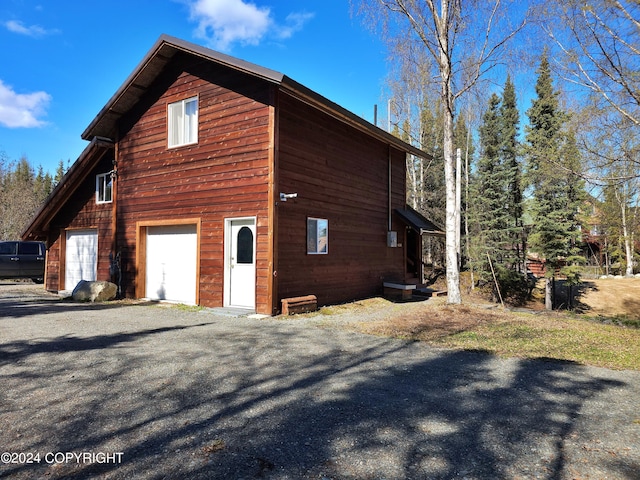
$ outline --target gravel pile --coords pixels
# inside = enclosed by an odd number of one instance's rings
[[[317,318],[255,319],[222,316],[211,310],[194,310],[171,306],[132,304],[74,304],[32,293],[34,286],[0,285],[0,448],[3,453],[0,477],[16,479],[49,478],[160,479],[164,478],[215,479],[517,479],[640,479],[640,372],[607,370],[557,362],[497,358],[483,353],[437,349],[419,344],[349,333]]]

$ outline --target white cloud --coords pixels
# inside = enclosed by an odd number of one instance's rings
[[[195,33],[200,38],[205,39],[210,46],[219,50],[228,51],[235,42],[244,45],[257,45],[264,39],[271,36],[280,39],[287,39],[302,28],[305,22],[313,16],[312,14],[299,14],[293,13],[288,16],[284,25],[280,25],[275,22],[270,8],[257,6],[244,0],[189,0],[188,4],[190,9],[191,19],[197,22],[198,26]]]
[[[222,50],[228,50],[232,43],[238,42],[245,45],[256,45],[266,35],[271,21],[269,8],[258,8],[255,4],[246,3],[242,0],[197,0],[190,4],[191,17],[199,23],[195,34],[199,37],[206,39],[213,47]]]
[[[11,20],[4,23],[5,27],[11,32],[32,37],[41,37],[46,35],[51,32],[49,32],[43,28],[37,25],[25,26],[21,21]]]
[[[36,92],[28,94],[17,94],[11,87],[7,86],[0,79],[0,125],[11,128],[23,128],[40,127],[47,123],[37,118],[43,115],[52,97],[45,92]]]
[[[295,12],[288,15],[286,19],[286,24],[278,28],[277,35],[279,38],[284,39],[290,38],[293,34],[303,29],[305,23],[314,17],[314,13],[299,12]]]

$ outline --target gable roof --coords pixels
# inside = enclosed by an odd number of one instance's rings
[[[274,84],[282,91],[375,138],[402,151],[424,158],[431,158],[428,154],[396,137],[295,81],[283,74],[201,46],[163,34],[80,136],[90,143],[50,195],[22,233],[22,238],[44,238],[48,229],[48,225],[64,204],[64,200],[74,193],[89,173],[97,164],[108,149],[112,149],[119,119],[126,115],[141,99],[177,54],[181,53],[201,58]]]
[[[117,121],[123,116],[137,103],[176,54],[181,52],[216,63],[277,85],[283,91],[313,106],[337,119],[403,151],[425,158],[431,157],[421,150],[403,141],[279,72],[173,37],[162,34],[142,60],[81,135],[84,140],[91,140],[94,136],[113,138],[116,130]]]

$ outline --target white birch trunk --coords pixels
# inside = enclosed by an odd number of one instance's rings
[[[416,177],[415,164],[415,157],[412,155],[408,155],[406,162],[406,168],[409,179],[410,186],[409,187],[409,197],[411,198],[411,202],[414,209],[416,208],[417,202],[418,190]]]
[[[626,267],[625,276],[633,276],[633,253],[632,244],[628,230],[626,214],[626,206],[624,202],[621,204],[622,222],[622,226],[625,249]]]
[[[444,143],[446,198],[446,224],[445,228],[446,238],[446,267],[447,289],[447,302],[451,304],[461,304],[461,295],[459,283],[458,253],[457,248],[457,231],[459,226],[456,221],[458,217],[456,213],[456,196],[453,148],[453,122],[450,115],[446,115],[445,122]]]
[[[620,196],[616,196],[618,200],[621,212],[621,222],[623,238],[625,249],[625,255],[626,263],[625,276],[633,276],[633,251],[628,229],[626,212],[628,197],[626,186],[623,186],[623,190]]]
[[[445,243],[446,259],[447,299],[448,304],[458,304],[462,303],[459,279],[459,267],[458,254],[456,242],[459,225],[456,221],[458,217],[456,210],[456,191],[453,146],[453,121],[454,111],[453,106],[454,100],[451,88],[451,65],[449,56],[448,13],[449,6],[447,0],[442,0],[440,22],[438,30],[440,51],[439,62],[441,81],[441,91],[443,104],[444,130],[443,148],[445,168],[446,214],[445,228],[446,238]]]

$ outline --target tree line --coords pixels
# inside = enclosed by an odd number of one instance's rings
[[[42,166],[35,168],[31,165],[28,159],[24,156],[18,160],[10,160],[4,152],[0,152],[0,240],[19,240],[22,232],[57,184],[65,174],[65,168],[63,160],[59,162],[55,175],[45,172]]]
[[[546,264],[548,308],[552,279],[559,274],[570,284],[578,283],[586,261],[600,265],[606,273],[633,274],[637,259],[639,182],[640,174],[640,3],[618,0],[537,0],[529,2],[502,0],[354,0],[365,20],[383,35],[389,48],[392,70],[389,76],[390,120],[396,134],[431,154],[431,159],[410,158],[407,163],[408,199],[413,206],[446,229],[448,303],[460,303],[458,269],[469,269],[480,283],[496,277],[504,289],[526,290],[527,257],[536,256]],[[463,176],[461,213],[454,208],[456,151],[461,151]],[[520,113],[517,108],[518,86],[512,76],[519,78],[522,90],[536,84],[529,108]],[[462,248],[452,240],[462,230]]]

